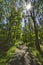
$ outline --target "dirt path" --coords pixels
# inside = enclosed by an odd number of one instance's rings
[[[26,45],[22,44],[23,45],[19,45],[16,50],[16,51],[13,56],[13,58],[12,56],[8,63],[7,65],[39,65],[37,61],[31,54],[28,49]]]

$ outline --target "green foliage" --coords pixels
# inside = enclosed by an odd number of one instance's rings
[[[0,65],[6,65],[6,64],[9,60],[11,56],[15,53],[16,49],[16,48],[21,42],[21,41],[25,42],[29,49],[30,49],[30,53],[31,51],[33,55],[37,58],[38,58],[39,62],[43,65],[43,55],[38,52],[35,47],[36,47],[35,42],[36,41],[35,38],[35,33],[34,28],[35,30],[34,23],[34,22],[31,17],[32,16],[28,17],[28,18],[30,22],[26,23],[26,21],[24,26],[22,29],[22,23],[21,25],[22,21],[22,17],[21,12],[22,12],[22,8],[17,10],[16,8],[16,4],[17,0],[7,0],[9,1],[5,0],[0,0]],[[40,45],[42,52],[43,50],[43,24],[40,25],[41,27],[42,28],[36,27],[38,31],[38,36],[37,36],[40,44],[42,44],[41,47]],[[40,7],[40,3],[41,5],[43,1],[41,0],[37,3],[36,2],[34,6],[36,7],[36,8],[38,12],[39,13],[43,11]],[[43,21],[40,20],[40,22],[43,22]],[[27,2],[27,0],[24,1]],[[6,21],[5,19],[6,17]],[[20,0],[20,2],[21,2],[21,1]],[[5,17],[5,18],[4,19],[4,17]],[[37,43],[38,43],[38,42],[37,41]]]

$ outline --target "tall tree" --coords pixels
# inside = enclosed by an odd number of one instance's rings
[[[29,1],[27,0],[26,2],[24,0],[23,3],[25,3],[25,6],[27,6],[27,4],[30,4],[28,2],[31,2],[32,5],[32,9],[29,10],[30,11],[30,15],[27,15],[31,17],[32,20],[33,20],[33,23],[34,23],[35,39],[36,39],[36,43],[35,44],[36,44],[36,47],[39,52],[41,49],[40,49],[40,43],[39,43],[39,39],[38,39],[38,28],[37,28],[37,22],[39,22],[39,21],[37,17],[38,17],[39,14],[42,13],[42,8],[39,6],[42,5],[42,0],[40,1],[39,0],[31,0],[31,1]],[[28,6],[28,7],[30,7]],[[37,18],[37,20],[36,19]],[[27,16],[26,16],[27,17]],[[38,21],[37,20],[38,20]]]

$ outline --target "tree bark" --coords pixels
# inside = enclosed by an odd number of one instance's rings
[[[36,49],[39,51],[41,51],[40,45],[38,37],[38,30],[36,26],[36,24],[35,17],[32,17],[32,18],[34,25],[35,37],[36,43],[35,41]]]

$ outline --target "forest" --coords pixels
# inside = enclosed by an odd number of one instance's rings
[[[43,65],[43,0],[0,0],[0,65]]]

